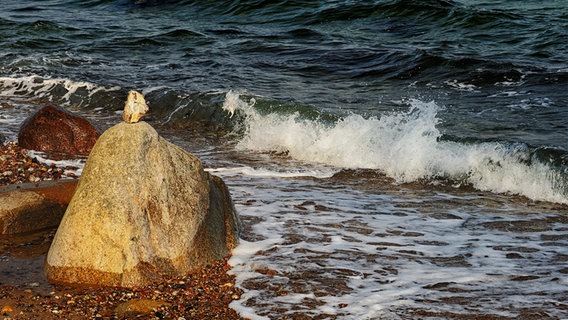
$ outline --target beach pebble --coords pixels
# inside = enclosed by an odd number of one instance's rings
[[[228,256],[222,260],[180,277],[165,278],[162,282],[153,283],[147,286],[132,288],[103,287],[99,288],[87,287],[65,288],[61,291],[53,291],[43,294],[39,294],[29,289],[22,290],[14,286],[4,286],[0,284],[0,293],[19,298],[17,304],[9,303],[0,306],[9,306],[13,309],[12,313],[3,313],[4,319],[10,318],[15,319],[89,319],[194,319],[241,319],[234,310],[227,306],[234,300],[238,299],[243,292],[234,283],[235,276],[226,273],[232,268],[227,264]],[[180,283],[186,286],[180,289]],[[24,309],[20,308],[25,305]]]
[[[115,312],[120,315],[144,314],[148,314],[162,306],[168,306],[171,304],[164,301],[157,301],[149,299],[135,299],[120,304],[116,307]]]
[[[4,306],[3,306],[1,310],[1,313],[4,314],[12,313],[14,310],[14,308],[12,306],[8,305]]]

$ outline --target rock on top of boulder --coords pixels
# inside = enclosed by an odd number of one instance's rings
[[[100,135],[96,128],[85,118],[74,114],[58,106],[48,103],[34,114],[26,119],[21,126],[18,136],[18,142],[21,147],[28,149],[53,153],[61,153],[69,155],[88,155]]]
[[[51,282],[115,286],[130,286],[143,285],[158,279],[163,275],[181,275],[226,256],[235,245],[238,234],[238,219],[225,185],[205,172],[199,159],[162,138],[149,124],[142,122],[131,124],[121,122],[108,130],[99,138],[88,159],[76,190],[54,239],[46,260],[45,272]]]
[[[123,112],[123,120],[127,123],[137,123],[141,118],[144,115],[148,112],[149,108],[145,100],[143,95],[137,91],[131,90],[128,94],[127,100]]]

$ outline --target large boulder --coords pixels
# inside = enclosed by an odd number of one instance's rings
[[[87,119],[69,112],[60,107],[48,103],[34,114],[25,120],[21,126],[18,136],[18,143],[23,148],[51,153],[57,153],[71,155],[88,155],[94,145],[100,134],[92,124]]]
[[[88,159],[76,190],[56,234],[46,260],[45,271],[49,281],[56,283],[115,286],[136,286],[145,285],[164,276],[183,275],[197,268],[211,263],[228,255],[237,242],[239,222],[227,188],[222,180],[205,172],[199,159],[162,138],[151,126],[144,122],[129,124],[123,122],[109,129],[99,138]]]

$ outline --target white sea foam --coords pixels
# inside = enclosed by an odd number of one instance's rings
[[[253,99],[250,103],[245,102],[240,99],[240,94],[233,90],[229,90],[226,94],[224,102],[222,108],[229,113],[231,118],[237,110],[242,110],[251,111],[251,109],[257,101]]]
[[[26,150],[26,151],[30,157],[35,158],[39,162],[49,166],[54,165],[59,168],[64,168],[64,174],[68,174],[71,173],[76,176],[81,176],[84,166],[86,162],[86,158],[82,157],[74,159],[58,160],[52,159],[43,152],[39,151],[31,150]]]
[[[113,91],[120,90],[120,87],[107,87],[101,86],[85,81],[75,81],[70,79],[60,78],[47,78],[34,75],[29,76],[11,77],[0,77],[0,97],[19,97],[28,95],[34,98],[50,97],[52,94],[54,89],[59,86],[66,91],[60,98],[64,101],[69,101],[72,95],[78,92],[78,90],[85,90],[89,96],[101,91]]]
[[[476,85],[463,83],[456,80],[448,80],[444,82],[444,83],[450,87],[459,91],[465,91],[472,92],[477,90],[479,89],[475,86]]]
[[[14,101],[10,99],[4,98],[1,102],[7,105],[0,105],[0,133],[6,137],[8,141],[15,141],[21,124],[36,108],[27,103],[23,103]],[[0,99],[2,97],[0,91]]]
[[[490,204],[470,195],[435,193],[429,196],[412,197],[414,203],[398,192],[364,192],[347,187],[325,188],[318,181],[252,176],[219,173],[231,188],[237,210],[248,228],[229,262],[238,286],[245,289],[245,295],[230,304],[240,314],[254,319],[308,317],[336,316],[340,319],[399,319],[398,310],[414,308],[443,312],[485,314],[507,317],[517,317],[516,310],[541,306],[563,296],[567,282],[561,276],[559,263],[554,263],[567,240],[559,234],[557,242],[546,242],[558,232],[543,227],[528,231],[514,230],[515,221],[519,221],[518,208]],[[536,225],[547,216],[538,211],[522,215],[521,219]],[[466,300],[465,305],[443,302],[450,297]],[[536,275],[533,280],[512,282],[511,278]],[[510,223],[512,230],[493,227]],[[519,253],[519,258],[511,258],[509,253]],[[261,270],[274,270],[268,274]]]
[[[35,75],[28,76],[6,77],[0,77],[0,102],[5,103],[7,107],[0,106],[0,133],[7,135],[10,140],[15,140],[20,124],[35,111],[36,111],[39,105],[38,99],[41,101],[53,101],[64,106],[81,107],[82,104],[88,103],[90,98],[95,94],[100,92],[115,91],[120,90],[120,87],[112,87],[100,86],[92,83],[61,78],[48,78]],[[99,113],[102,109],[99,107],[92,110]],[[81,97],[77,100],[77,95]]]
[[[528,232],[509,232],[483,228],[484,223],[499,223],[516,217],[507,217],[508,207],[495,209],[469,203],[478,197],[441,194],[435,196],[457,204],[447,207],[427,204],[431,199],[397,197],[380,194],[363,193],[348,189],[320,188],[316,182],[282,179],[276,174],[257,174],[267,169],[236,168],[215,171],[229,182],[239,212],[247,224],[253,224],[231,259],[238,286],[245,289],[265,285],[265,290],[252,289],[230,305],[242,315],[267,315],[279,318],[301,314],[305,316],[329,315],[344,319],[400,319],[394,310],[417,307],[433,311],[463,313],[464,306],[438,302],[424,305],[421,301],[442,301],[455,289],[459,298],[477,302],[464,308],[470,311],[509,317],[518,315],[506,307],[539,305],[564,292],[565,280],[558,280],[556,267],[547,265],[562,248],[539,243],[542,233]],[[276,114],[260,115],[250,105],[235,99],[235,92],[224,108],[246,114],[248,130],[237,148],[265,152],[283,152],[296,159],[340,167],[378,169],[403,182],[446,177],[472,184],[483,190],[518,193],[565,203],[565,197],[556,190],[554,183],[562,181],[546,164],[529,160],[526,146],[495,143],[465,144],[440,140],[437,115],[440,109],[436,104],[413,100],[408,112],[367,119],[354,114],[331,126],[303,119],[297,114],[290,116]],[[530,252],[530,259],[511,260],[506,249],[495,249],[499,246]],[[513,277],[536,274],[546,275],[533,281],[509,281]],[[428,209],[434,214],[447,212],[451,218],[441,219],[429,217]],[[540,297],[536,286],[547,282],[547,293]],[[281,288],[288,293],[275,296],[268,284]],[[277,271],[277,275],[270,276],[255,271],[264,268]],[[307,301],[318,300],[318,307],[314,308]],[[349,288],[342,291],[334,288],[344,284]],[[254,240],[261,238],[260,248]]]
[[[224,175],[242,175],[260,177],[277,177],[286,178],[303,177],[328,178],[338,171],[337,170],[325,169],[307,169],[285,170],[278,170],[266,168],[254,168],[247,166],[240,166],[242,167],[226,168],[209,168],[205,170],[212,173],[221,173]]]
[[[238,99],[238,93],[229,91],[223,108],[232,113],[239,111],[246,115],[246,133],[236,148],[243,150],[286,153],[294,159],[345,168],[359,168],[378,169],[401,182],[409,182],[421,180],[447,179],[460,183],[469,183],[480,190],[523,195],[533,199],[564,203],[568,203],[568,199],[563,191],[565,178],[547,164],[531,159],[528,149],[524,144],[507,144],[499,142],[467,144],[441,140],[441,133],[437,127],[439,120],[437,116],[441,109],[435,102],[425,102],[417,100],[409,100],[410,110],[379,117],[366,118],[355,114],[350,115],[330,126],[317,121],[303,119],[300,114],[286,115],[275,113],[262,115],[254,110],[253,105]]]

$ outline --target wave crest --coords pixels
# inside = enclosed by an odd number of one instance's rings
[[[238,99],[238,93],[232,92],[226,94],[225,110],[238,111],[245,113],[245,132],[236,147],[243,150],[283,153],[294,159],[342,168],[379,170],[399,182],[425,181],[430,182],[445,182],[457,185],[471,185],[479,190],[523,195],[535,200],[568,203],[566,192],[567,181],[564,167],[555,166],[552,161],[543,161],[534,149],[522,143],[490,142],[477,142],[467,143],[445,140],[437,126],[439,122],[438,114],[444,110],[434,102],[425,102],[418,100],[408,100],[409,110],[380,117],[365,118],[355,114],[349,115],[331,124],[316,120],[304,118],[299,111],[291,114],[271,113],[262,115],[249,103]]]

